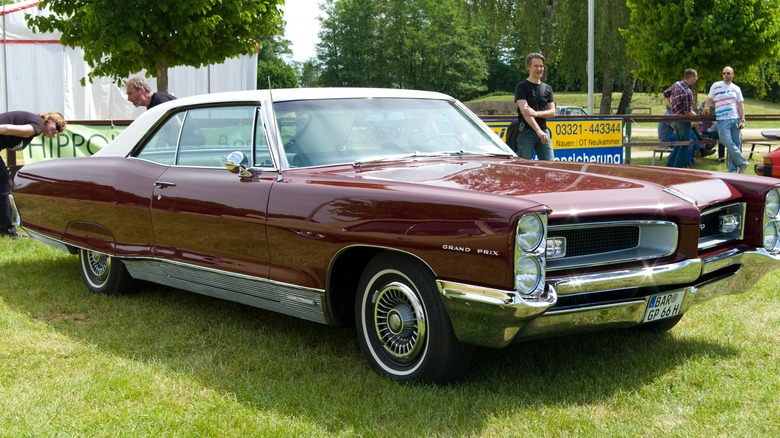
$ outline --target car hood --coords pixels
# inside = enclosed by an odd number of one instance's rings
[[[592,164],[588,163],[544,162],[515,159],[453,159],[449,160],[423,160],[398,166],[370,166],[350,170],[356,178],[392,181],[407,184],[421,184],[487,194],[508,196],[520,198],[549,206],[556,216],[574,214],[583,216],[589,213],[632,214],[650,210],[657,212],[667,207],[694,207],[698,210],[713,204],[737,198],[742,194],[712,173],[705,172],[644,166]]]

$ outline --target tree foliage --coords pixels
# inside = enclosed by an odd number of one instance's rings
[[[272,88],[294,88],[299,86],[298,73],[294,65],[289,64],[283,60],[283,56],[288,56],[292,54],[289,41],[281,36],[277,35],[262,35],[258,37],[259,50],[258,55],[257,89],[269,88],[269,81]]]
[[[48,16],[28,17],[28,23],[35,32],[61,32],[61,44],[72,48],[79,47],[83,48],[85,60],[92,69],[88,78],[107,76],[118,82],[137,71],[145,70],[157,78],[158,88],[162,91],[167,90],[167,68],[178,66],[198,67],[223,61],[227,58],[252,53],[257,49],[255,38],[259,35],[271,35],[280,31],[281,14],[277,6],[284,0],[240,0],[232,1],[210,0],[126,0],[119,2],[112,0],[42,0],[38,8],[47,8],[53,13]]]
[[[681,79],[685,68],[695,68],[702,78],[720,78],[720,69],[727,65],[731,66],[744,78],[755,81],[761,64],[765,59],[775,59],[780,49],[780,2],[767,0],[626,0],[631,10],[630,26],[625,33],[628,43],[628,52],[639,64],[638,73],[642,78],[662,86]],[[705,81],[700,81],[698,86],[705,87]]]
[[[325,5],[326,18],[322,20],[321,40],[317,47],[320,72],[319,81],[328,86],[369,86],[414,88],[441,91],[462,98],[474,97],[485,90],[484,83],[487,76],[487,65],[478,43],[479,30],[469,24],[463,2],[458,0],[326,0]]]

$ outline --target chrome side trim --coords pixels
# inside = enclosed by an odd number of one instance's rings
[[[15,201],[13,194],[12,193],[8,195],[8,199],[11,207],[12,217],[11,224],[17,227],[21,227],[21,217],[17,207]]]
[[[273,281],[267,279],[222,271],[210,268],[151,258],[120,258],[133,278],[232,301],[323,324],[328,324],[324,290],[304,287]],[[80,247],[65,244],[60,241],[36,232],[24,229],[28,234],[35,239],[67,252],[74,253],[73,249]],[[113,257],[113,254],[105,254]]]
[[[132,277],[188,291],[244,304],[303,319],[327,325],[324,290],[302,287],[268,280],[262,278],[236,274],[178,263],[147,259],[122,259]]]
[[[30,237],[40,241],[44,243],[66,252],[75,253],[72,250],[73,247],[67,245],[60,241],[34,231],[21,227]]]

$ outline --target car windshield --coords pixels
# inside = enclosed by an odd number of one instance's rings
[[[297,167],[344,163],[357,163],[407,157],[454,155],[484,155],[497,154],[506,155],[510,152],[502,144],[500,140],[454,104],[444,100],[396,98],[363,98],[359,99],[335,99],[281,102],[274,105],[285,152],[291,165]]]

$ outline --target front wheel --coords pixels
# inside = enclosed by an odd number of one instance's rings
[[[460,377],[467,369],[472,347],[457,340],[446,312],[439,298],[432,273],[420,263],[397,254],[380,254],[373,258],[361,277],[355,311],[359,343],[371,366],[379,373],[397,381],[421,381],[440,384],[448,383]]]
[[[119,295],[128,293],[132,290],[133,284],[133,280],[122,262],[107,255],[83,249],[80,249],[79,253],[80,269],[82,278],[84,282],[93,293],[108,295]]]

